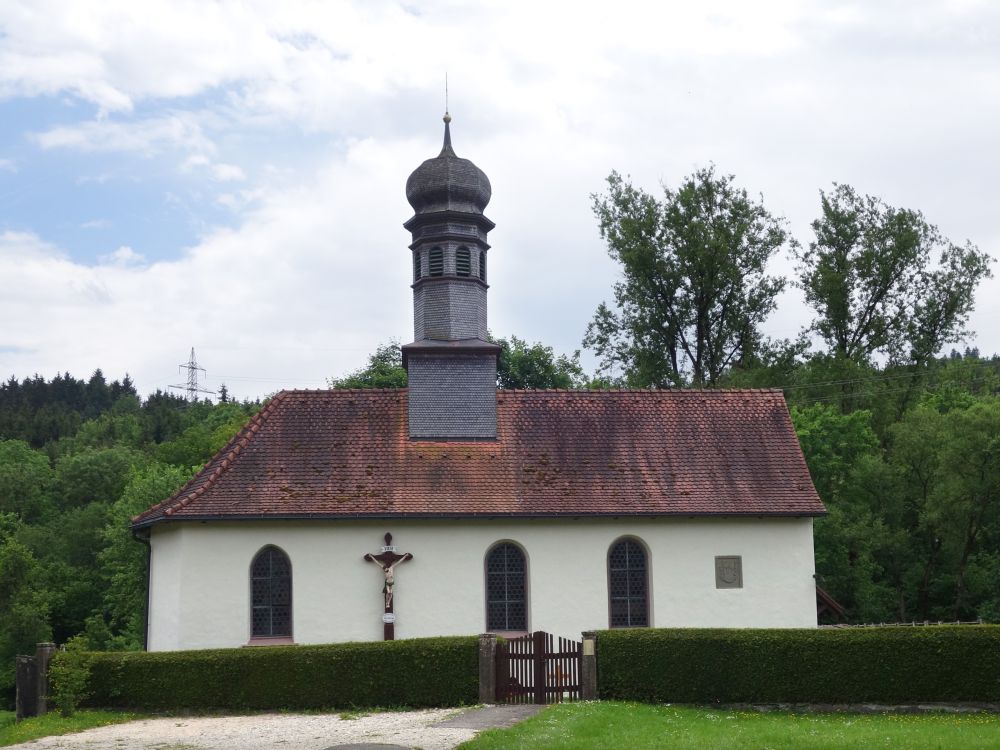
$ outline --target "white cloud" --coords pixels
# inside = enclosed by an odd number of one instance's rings
[[[216,199],[217,204],[234,211],[241,211],[251,204],[261,199],[265,194],[264,190],[258,188],[220,194]]]
[[[215,148],[210,139],[205,136],[195,114],[179,112],[158,117],[126,123],[104,119],[93,120],[74,125],[59,126],[31,136],[44,149],[72,149],[89,152],[126,151],[149,157],[168,148],[203,153],[213,153]]]
[[[212,166],[211,172],[213,177],[216,181],[223,182],[242,181],[246,179],[245,173],[239,166],[230,164],[218,163]]]
[[[93,229],[97,230],[102,229],[106,229],[112,226],[112,222],[107,219],[95,219],[93,220],[89,220],[80,224],[80,229]]]
[[[145,262],[145,257],[141,254],[135,252],[131,247],[125,246],[121,246],[111,253],[99,256],[100,265],[115,266],[119,268],[140,265]]]
[[[388,99],[417,92],[438,102],[444,70],[452,71],[457,102],[486,100],[540,86],[559,95],[594,100],[595,84],[628,72],[628,61],[651,57],[672,60],[691,58],[774,58],[804,45],[795,27],[815,10],[814,5],[790,0],[751,5],[735,0],[713,3],[710,13],[691,3],[622,2],[610,7],[519,1],[457,5],[447,0],[421,3],[419,15],[387,0],[362,3],[296,0],[280,3],[226,1],[208,4],[194,0],[145,0],[141,5],[120,0],[92,4],[37,0],[0,12],[5,35],[0,42],[0,96],[29,96],[67,92],[97,106],[102,113],[128,117],[139,103],[156,100],[178,101],[224,90],[229,94],[218,113],[240,123],[292,122],[302,129],[335,132],[361,125],[358,116],[366,116],[372,129],[394,126],[383,119]],[[521,96],[501,99],[515,109]]]
[[[190,171],[196,168],[205,167],[211,165],[211,161],[205,154],[194,154],[185,159],[180,168],[185,171]]]
[[[169,1],[78,3],[38,0],[0,8],[0,97],[66,95],[78,105],[55,125],[33,124],[33,142],[46,151],[76,151],[99,165],[114,152],[125,158],[159,156],[204,194],[204,207],[233,211],[235,229],[210,231],[173,261],[146,263],[128,257],[81,265],[40,239],[50,233],[0,235],[0,320],[38,320],[18,333],[18,344],[35,355],[0,352],[0,372],[130,370],[144,388],[167,381],[192,344],[210,373],[258,379],[242,382],[254,396],[281,382],[320,385],[323,377],[358,366],[379,340],[409,337],[410,319],[403,184],[409,171],[439,148],[443,73],[449,70],[456,151],[477,161],[493,181],[490,322],[494,332],[543,340],[561,350],[576,349],[596,304],[610,296],[616,272],[598,237],[589,199],[613,167],[651,190],[712,161],[790,220],[796,237],[807,243],[820,189],[840,180],[897,205],[919,208],[956,241],[969,237],[987,250],[1000,244],[995,215],[1000,158],[993,131],[1000,118],[1000,51],[993,39],[1000,11],[984,3],[767,2],[552,4],[511,0],[469,3],[440,0],[421,3],[419,15],[394,2]],[[984,350],[1000,350],[1000,281],[983,290],[975,323]],[[792,336],[809,316],[792,292],[771,325],[773,335]],[[162,186],[183,206],[186,184]],[[142,238],[122,237],[132,254],[143,255]],[[132,159],[139,180],[144,160]]]
[[[187,1],[146,0],[140,4],[113,0],[99,5],[40,0],[29,4],[8,5],[0,18],[6,35],[0,53],[0,90],[10,95],[37,95],[69,91],[109,112],[131,110],[136,102],[149,97],[188,97],[256,70],[262,72],[275,62],[279,43],[268,40],[268,31],[252,10],[227,1],[215,4]]]
[[[0,158],[0,172],[4,172],[15,173],[18,171],[16,165],[14,161],[9,159]]]
[[[373,228],[365,219],[365,207],[381,199],[388,185],[398,186],[404,154],[366,142],[355,145],[347,164],[325,164],[316,169],[308,182],[294,189],[265,193],[239,229],[214,231],[176,261],[146,263],[137,249],[122,247],[91,265],[81,264],[32,233],[0,233],[0,320],[23,320],[30,315],[31,325],[9,327],[0,352],[0,372],[22,376],[36,371],[88,373],[98,366],[115,377],[129,371],[140,387],[151,390],[171,382],[177,363],[194,345],[214,388],[224,379],[234,394],[256,396],[286,386],[322,387],[325,378],[360,365],[378,342],[409,333],[409,282],[406,243],[395,220]],[[391,210],[394,216],[406,213],[400,195]]]
[[[6,230],[0,233],[0,259],[12,261],[19,256],[30,258],[62,258],[67,257],[57,247],[37,237],[34,233],[21,231]]]
[[[204,153],[196,153],[187,157],[180,166],[180,172],[185,173],[192,173],[203,169],[212,180],[218,182],[237,182],[246,180],[246,175],[242,168],[237,165],[213,161]]]

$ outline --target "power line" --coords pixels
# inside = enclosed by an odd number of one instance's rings
[[[835,385],[839,385],[872,382],[880,382],[917,377],[925,373],[917,372],[895,375],[880,375],[849,379],[845,379],[779,386],[770,386],[784,390],[800,389]],[[995,369],[990,362],[963,362],[952,365],[956,367],[970,367]]]
[[[780,386],[759,386],[761,387],[778,389],[786,391],[842,385],[894,381],[907,378],[920,377],[923,373],[918,372],[893,375],[880,375],[846,379],[831,380]],[[295,382],[328,383],[329,378],[280,377],[226,374],[218,374],[213,378],[235,381],[270,382],[284,383]],[[980,362],[957,363],[963,367],[991,368],[990,363]]]
[[[884,375],[850,379],[833,380],[783,386],[783,390],[788,390],[810,388],[834,385],[840,385],[879,381],[879,382],[892,380],[916,377],[920,373],[907,373],[898,375]]]
[[[820,397],[816,397],[808,400],[812,403],[816,403],[851,398],[864,398],[884,395],[882,394],[898,393],[910,390],[908,387],[886,389],[875,392],[837,394],[832,396]],[[964,384],[977,384],[988,380],[988,374],[980,377],[970,379],[962,382]],[[939,383],[936,387],[947,385],[947,383]],[[927,387],[926,391],[933,391],[933,388]]]
[[[240,381],[283,382],[308,382],[325,383],[329,380],[326,378],[313,378],[291,377],[284,378],[276,377],[264,377],[220,374],[212,377],[220,379]]]
[[[842,393],[830,396],[816,397],[804,397],[814,402],[829,401],[846,398],[875,396],[890,393],[896,393],[910,390],[911,386],[882,389],[877,391],[871,390],[864,392]],[[971,385],[986,382],[991,376],[997,374],[996,369],[984,364],[980,365],[987,369],[984,373],[968,373],[975,377],[964,377],[960,380],[954,381],[957,385]],[[927,383],[924,388],[929,390],[950,384],[953,380],[937,378],[935,382]],[[891,376],[884,379],[889,380],[898,379],[899,376]],[[866,381],[871,382],[882,380],[878,378],[873,378]],[[935,372],[930,374],[932,378],[941,373]],[[903,377],[916,377],[920,375],[911,374]]]

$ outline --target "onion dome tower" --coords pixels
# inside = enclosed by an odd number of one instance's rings
[[[450,129],[451,116],[446,112],[443,148],[437,157],[424,161],[407,179],[406,196],[415,213],[403,226],[411,233],[415,341],[402,347],[403,363],[408,373],[409,436],[413,439],[470,440],[496,439],[496,372],[499,347],[487,340],[487,233],[495,226],[483,213],[491,197],[491,185],[485,173],[469,160],[457,157],[452,147]]]

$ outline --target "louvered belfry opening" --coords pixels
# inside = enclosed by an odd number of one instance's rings
[[[458,248],[456,251],[456,276],[468,277],[471,273],[471,257],[469,249],[463,246]]]
[[[408,373],[408,415],[411,440],[496,440],[496,370],[499,347],[488,340],[485,264],[489,246],[486,235],[495,226],[483,213],[491,197],[491,186],[485,173],[469,160],[458,157],[451,146],[450,116],[446,114],[444,144],[439,155],[422,163],[408,178],[405,192],[415,214],[403,226],[412,233],[411,252],[427,255],[425,274],[414,271],[414,341],[402,347],[403,363]]]
[[[435,247],[430,250],[429,257],[429,275],[433,277],[444,275],[444,256],[443,249],[439,247]]]
[[[487,631],[527,631],[526,588],[526,561],[523,551],[513,543],[503,543],[497,545],[488,553],[486,562],[487,618]]]
[[[640,543],[634,540],[627,539],[618,542],[610,549],[608,557],[610,627],[647,627],[649,623],[648,612],[648,577],[646,552]]]
[[[252,637],[291,637],[291,612],[292,594],[291,565],[288,556],[276,547],[268,546],[261,550],[254,559],[251,566]]]

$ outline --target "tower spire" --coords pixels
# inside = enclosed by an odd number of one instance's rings
[[[451,142],[450,125],[452,118],[449,112],[448,89],[448,76],[446,71],[445,76],[445,112],[443,118],[445,125],[444,137],[442,150],[439,156],[456,156],[453,150]]]

